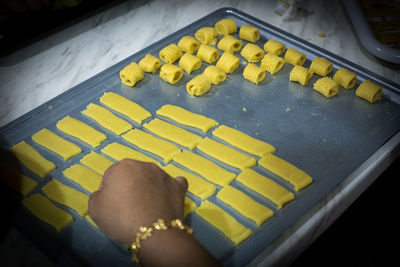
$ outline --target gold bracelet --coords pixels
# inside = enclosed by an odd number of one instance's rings
[[[145,240],[152,236],[153,232],[156,230],[166,230],[170,228],[176,228],[184,231],[189,234],[193,234],[193,230],[192,228],[185,225],[184,225],[180,219],[176,219],[169,222],[166,222],[162,219],[158,219],[157,221],[152,224],[152,226],[148,227],[142,227],[144,226],[139,227],[139,230],[136,235],[134,242],[131,244],[130,248],[132,252],[132,261],[136,264],[140,265],[139,253],[141,248],[140,241]]]

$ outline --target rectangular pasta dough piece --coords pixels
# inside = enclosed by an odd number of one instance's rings
[[[189,198],[185,196],[184,205],[184,218],[191,213],[197,208],[197,206],[195,202]]]
[[[99,154],[93,151],[91,151],[91,152],[83,157],[80,161],[83,164],[96,172],[101,175],[104,175],[105,172],[114,162]]]
[[[106,129],[109,130],[118,135],[120,135],[128,131],[133,128],[131,124],[115,115],[110,111],[105,108],[92,103],[90,103],[85,110],[82,111],[82,113],[89,117],[93,119]]]
[[[173,144],[169,142],[162,139],[156,137],[150,134],[138,129],[134,129],[122,136],[122,137],[129,142],[134,145],[144,150],[154,154],[162,158],[166,162],[171,161],[174,156],[180,153],[180,149]]]
[[[85,216],[88,212],[88,206],[89,196],[57,181],[57,180],[53,179],[42,187],[42,191],[52,200],[63,205],[73,209],[81,216]]]
[[[102,176],[101,176],[94,171],[88,168],[78,164],[76,164],[71,166],[63,171],[64,176],[80,185],[86,190],[91,193],[98,190],[99,187],[102,180]]]
[[[287,181],[294,186],[295,190],[298,191],[304,188],[313,182],[313,179],[306,173],[290,163],[272,154],[267,154],[258,161],[259,165],[272,172]]]
[[[258,139],[252,137],[240,131],[230,127],[222,125],[213,131],[213,135],[230,144],[244,151],[257,156],[261,157],[268,153],[273,153],[277,150],[273,146],[265,142]]]
[[[188,148],[193,149],[199,142],[203,138],[199,136],[179,127],[159,119],[156,118],[148,123],[143,125],[143,127],[156,134],[161,137],[181,145]]]
[[[181,124],[199,129],[206,132],[211,128],[219,124],[215,120],[211,119],[199,114],[193,113],[187,110],[177,106],[168,104],[163,106],[155,112],[159,115],[166,117],[175,121]]]
[[[236,174],[230,172],[226,170],[209,160],[201,156],[183,149],[183,152],[177,155],[172,159],[181,165],[199,174],[208,180],[218,185],[223,186],[227,185],[235,179]]]
[[[37,186],[37,182],[34,180],[24,175],[16,169],[8,164],[0,161],[0,180],[4,181],[7,185],[8,185],[15,191],[19,193],[24,196],[28,195]]]
[[[222,209],[216,205],[207,200],[202,202],[201,206],[194,211],[201,217],[213,226],[219,230],[227,237],[232,241],[234,245],[238,245],[246,239],[253,234],[251,230],[245,227],[237,221],[230,215]]]
[[[37,217],[43,221],[51,225],[58,231],[60,231],[69,225],[74,221],[73,217],[70,214],[54,205],[49,199],[41,195],[36,193],[26,198],[24,198],[22,202],[25,207],[30,211]]]
[[[201,141],[197,147],[199,149],[212,157],[238,169],[244,169],[256,165],[256,160],[253,158],[232,148],[206,137]]]
[[[36,133],[32,136],[32,140],[51,151],[61,156],[65,161],[81,153],[82,151],[80,147],[75,144],[64,139],[47,129],[45,128]]]
[[[128,117],[134,121],[140,124],[147,118],[151,117],[151,113],[136,103],[122,96],[112,92],[106,92],[100,99],[101,103],[122,114]]]
[[[268,178],[251,169],[246,169],[241,172],[237,177],[237,181],[241,183],[247,187],[263,196],[270,200],[275,204],[276,204],[279,209],[283,207],[287,203],[296,198],[295,197],[294,194],[286,189],[282,186]]]
[[[10,148],[10,152],[21,162],[30,170],[37,175],[42,178],[46,176],[56,168],[55,164],[45,158],[36,150],[31,146],[24,141],[21,142],[15,145]]]
[[[205,199],[209,197],[215,192],[216,188],[214,185],[193,174],[183,170],[173,165],[170,164],[164,167],[163,166],[163,170],[171,176],[175,178],[179,176],[182,176],[186,178],[188,183],[188,191],[202,199]]]
[[[221,200],[239,212],[246,217],[253,221],[258,225],[262,225],[265,221],[274,215],[273,211],[267,207],[257,202],[247,195],[239,190],[231,186],[228,185],[223,188],[217,193],[217,198]]]
[[[56,124],[57,128],[63,132],[72,136],[92,146],[92,147],[96,147],[100,145],[103,141],[107,139],[106,135],[98,131],[92,127],[76,119],[69,116],[67,116],[61,120]]]

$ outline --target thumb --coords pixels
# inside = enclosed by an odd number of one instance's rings
[[[177,184],[180,184],[182,191],[183,189],[183,191],[185,195],[188,189],[188,183],[186,178],[181,176],[179,176],[174,179],[179,183]]]

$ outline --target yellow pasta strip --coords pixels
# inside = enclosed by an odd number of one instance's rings
[[[252,234],[251,230],[245,227],[237,221],[232,216],[227,213],[222,209],[216,205],[206,200],[202,203],[200,207],[196,209],[196,213],[205,220],[223,233],[227,237],[232,241],[234,245],[238,245],[246,239]]]
[[[257,84],[262,81],[263,81],[266,75],[266,70],[263,68],[251,63],[249,63],[245,68],[243,72],[243,77],[247,80],[255,84]]]
[[[356,91],[356,96],[357,96],[366,100],[371,103],[374,103],[382,98],[382,88],[378,85],[368,80],[366,80],[360,84]]]
[[[160,50],[159,55],[160,58],[166,63],[172,64],[182,56],[182,53],[179,47],[175,44],[171,44],[167,46]]]
[[[90,169],[81,165],[75,164],[68,168],[63,171],[64,176],[80,185],[86,190],[91,193],[98,190],[99,187],[102,180],[102,176]]]
[[[236,168],[243,169],[251,167],[256,165],[256,160],[253,158],[232,148],[206,137],[198,144],[197,148],[214,158]]]
[[[304,67],[299,65],[295,65],[290,73],[289,77],[290,81],[299,83],[303,86],[306,86],[311,78],[312,76],[312,72],[308,70],[308,69]]]
[[[303,65],[306,59],[306,55],[292,48],[289,48],[286,52],[284,56],[284,61],[289,64],[294,65]]]
[[[10,152],[21,162],[30,170],[42,178],[46,176],[56,168],[55,164],[51,162],[46,159],[37,151],[31,146],[24,141],[22,141],[10,148]]]
[[[217,85],[222,82],[226,79],[226,75],[224,71],[221,70],[217,67],[213,65],[210,65],[212,66],[208,66],[204,71],[203,74],[209,81],[211,83],[215,85]]]
[[[215,28],[211,27],[205,27],[198,29],[195,34],[195,38],[201,42],[203,44],[208,44],[215,45],[217,42],[217,32]]]
[[[123,68],[120,72],[120,74],[121,82],[126,85],[132,87],[138,82],[144,78],[144,74],[142,69],[139,67],[137,63],[133,62],[130,63],[130,64]]]
[[[295,198],[294,194],[286,189],[282,186],[268,178],[262,175],[251,169],[246,169],[241,172],[237,177],[237,181],[241,183],[247,187],[261,195],[270,200],[275,204],[276,204],[278,208],[282,208],[285,204],[289,202]]]
[[[195,37],[189,36],[183,36],[178,43],[178,47],[183,51],[185,52],[192,53],[196,52],[199,48],[200,44],[201,43],[194,38]]]
[[[73,209],[81,216],[85,216],[88,212],[88,208],[89,196],[70,187],[63,184],[58,181],[53,179],[42,187],[42,191],[52,200],[63,205]]]
[[[132,125],[129,123],[113,114],[112,112],[105,108],[95,104],[91,103],[87,107],[82,113],[98,122],[100,125],[118,135],[120,135],[132,129]]]
[[[151,117],[151,113],[136,103],[124,97],[112,92],[106,92],[100,99],[101,103],[122,114],[128,117],[132,120],[138,123],[142,123],[142,121],[150,117]]]
[[[92,127],[74,118],[68,116],[57,122],[57,128],[62,131],[68,134],[85,142],[93,147],[99,146],[103,141],[107,139],[106,135],[98,131]]]
[[[355,86],[357,81],[357,77],[356,74],[350,71],[345,68],[341,68],[337,70],[333,77],[334,81],[336,82],[341,86],[346,89],[350,89],[354,87]]]
[[[215,25],[215,27],[216,31],[220,34],[226,35],[231,34],[237,32],[237,27],[236,23],[233,19],[225,18],[227,19],[222,19],[218,21]]]
[[[333,67],[333,63],[324,58],[320,57],[315,57],[310,66],[310,71],[320,76],[326,76],[331,73]]]
[[[24,196],[28,195],[36,187],[37,183],[36,181],[24,175],[13,167],[6,163],[4,163],[0,161],[0,179],[13,189],[15,191],[19,193]]]
[[[244,47],[241,51],[241,56],[245,58],[247,61],[252,62],[257,62],[261,60],[264,56],[264,52],[261,48],[254,44],[248,43],[248,44],[244,46]]]
[[[22,204],[29,210],[37,217],[47,223],[53,226],[57,231],[61,231],[64,228],[71,224],[74,220],[70,214],[54,205],[50,200],[43,196],[39,194],[34,194],[29,197],[22,200]]]
[[[265,206],[257,202],[247,195],[239,190],[231,186],[227,185],[218,192],[217,198],[221,200],[230,206],[235,209],[246,217],[253,221],[258,225],[262,225],[265,221],[274,215],[273,211]]]
[[[211,86],[211,84],[207,77],[205,75],[201,74],[202,75],[199,75],[190,80],[186,85],[186,90],[190,96],[200,96],[204,94],[210,90]]]
[[[267,154],[258,161],[259,165],[279,176],[293,185],[296,191],[298,191],[304,188],[313,182],[313,179],[306,173],[290,163],[272,154]]]
[[[277,150],[273,146],[265,142],[258,139],[252,137],[238,130],[229,127],[224,125],[222,125],[213,131],[213,135],[234,146],[244,151],[257,156],[261,157],[269,153],[273,153]]]
[[[199,114],[193,113],[187,110],[177,106],[167,104],[163,106],[156,112],[157,114],[171,119],[181,124],[192,127],[197,128],[205,132],[207,132],[211,128],[219,124],[215,120],[211,119]]]
[[[196,203],[194,201],[187,197],[185,197],[184,204],[184,217],[185,217],[194,211],[197,207]]]
[[[325,96],[325,97],[329,98],[337,94],[339,90],[339,86],[338,85],[335,81],[328,77],[325,77],[318,79],[314,84],[313,88],[318,92]]]
[[[260,67],[264,68],[267,71],[272,74],[274,74],[280,70],[284,66],[284,62],[282,58],[278,56],[271,53],[267,53],[269,54],[265,55],[261,62]]]
[[[156,57],[150,54],[146,54],[146,56],[140,60],[139,65],[139,66],[143,71],[147,72],[154,73],[162,66],[162,62]]]
[[[157,164],[158,166],[162,166],[159,162],[152,158],[142,153],[131,148],[118,143],[111,143],[101,150],[101,152],[105,154],[118,161],[120,161],[124,159],[131,159],[145,162],[149,162]]]
[[[194,195],[195,195],[202,199],[206,199],[212,195],[215,192],[216,188],[214,185],[195,175],[189,172],[183,170],[173,165],[170,164],[164,167],[163,166],[163,170],[170,175],[170,176],[175,178],[179,176],[182,176],[186,178],[188,183],[188,191]]]
[[[105,172],[114,162],[99,154],[93,151],[91,151],[91,152],[83,157],[80,161],[83,164],[96,172],[101,175],[104,175]]]
[[[264,49],[267,53],[271,53],[271,54],[279,56],[280,55],[285,51],[286,47],[282,42],[276,40],[270,39],[264,44]]]
[[[179,154],[172,159],[181,165],[199,174],[208,180],[218,185],[223,186],[227,185],[235,179],[236,174],[230,172],[226,170],[209,160],[203,157],[188,151],[184,150]]]
[[[249,25],[244,25],[240,28],[239,33],[239,37],[242,39],[253,43],[259,40],[260,38],[259,28]]]

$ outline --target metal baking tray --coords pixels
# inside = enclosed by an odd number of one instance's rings
[[[88,146],[55,129],[56,122],[69,114],[107,134],[108,139],[99,147],[93,150],[99,153],[103,147],[114,141],[129,145],[121,137],[109,132],[80,113],[90,103],[99,103],[99,98],[107,91],[113,91],[138,103],[154,114],[163,104],[174,104],[217,120],[221,124],[228,125],[272,144],[277,148],[276,154],[307,172],[313,177],[314,183],[298,193],[287,183],[257,165],[254,169],[276,181],[295,193],[296,198],[279,211],[268,201],[233,180],[232,184],[275,211],[275,216],[259,227],[216,199],[215,195],[209,199],[221,207],[254,232],[251,237],[236,247],[219,232],[194,213],[186,218],[186,222],[194,227],[196,238],[219,260],[226,266],[242,266],[250,261],[339,184],[395,134],[400,130],[400,86],[321,48],[233,8],[222,8],[157,42],[31,111],[0,129],[1,148],[5,150],[24,139],[43,155],[57,165],[57,169],[44,179],[38,178],[22,166],[20,171],[40,182],[34,192],[40,192],[42,185],[54,178],[79,190],[83,189],[62,176],[62,171],[79,160],[91,150]],[[161,48],[171,43],[177,43],[182,36],[193,35],[199,27],[212,26],[222,18],[233,18],[239,26],[249,24],[260,28],[261,38],[257,43],[260,47],[270,38],[281,41],[289,48],[297,49],[307,55],[306,68],[316,56],[328,58],[334,65],[333,74],[339,67],[345,67],[358,75],[357,87],[366,78],[383,87],[383,99],[375,104],[371,104],[355,96],[355,89],[347,90],[341,88],[337,96],[328,99],[311,88],[318,77],[314,75],[307,86],[289,82],[289,74],[292,67],[286,64],[282,70],[272,76],[267,73],[265,80],[258,85],[252,84],[241,76],[246,63],[242,57],[240,67],[218,86],[213,86],[209,92],[199,97],[190,97],[185,90],[185,84],[193,77],[201,73],[208,64],[203,63],[202,68],[189,75],[185,74],[182,80],[176,85],[170,85],[164,82],[156,74],[145,74],[145,78],[132,88],[122,85],[119,78],[119,71],[132,61],[139,61],[147,52],[157,56]],[[123,266],[130,265],[129,253],[120,246],[112,242],[84,219],[71,211],[75,221],[71,226],[59,233],[19,208],[16,217],[16,223],[23,232],[49,251],[49,256],[63,264],[68,257],[68,264],[86,264],[94,266]],[[31,135],[45,127],[78,144],[84,152],[67,162],[31,141]],[[211,130],[207,134],[185,127],[192,132],[211,137]],[[218,162],[221,166],[235,173],[239,171]],[[199,206],[200,200],[188,194]],[[142,129],[141,125],[129,121],[136,127]],[[203,154],[195,149],[196,153]]]

